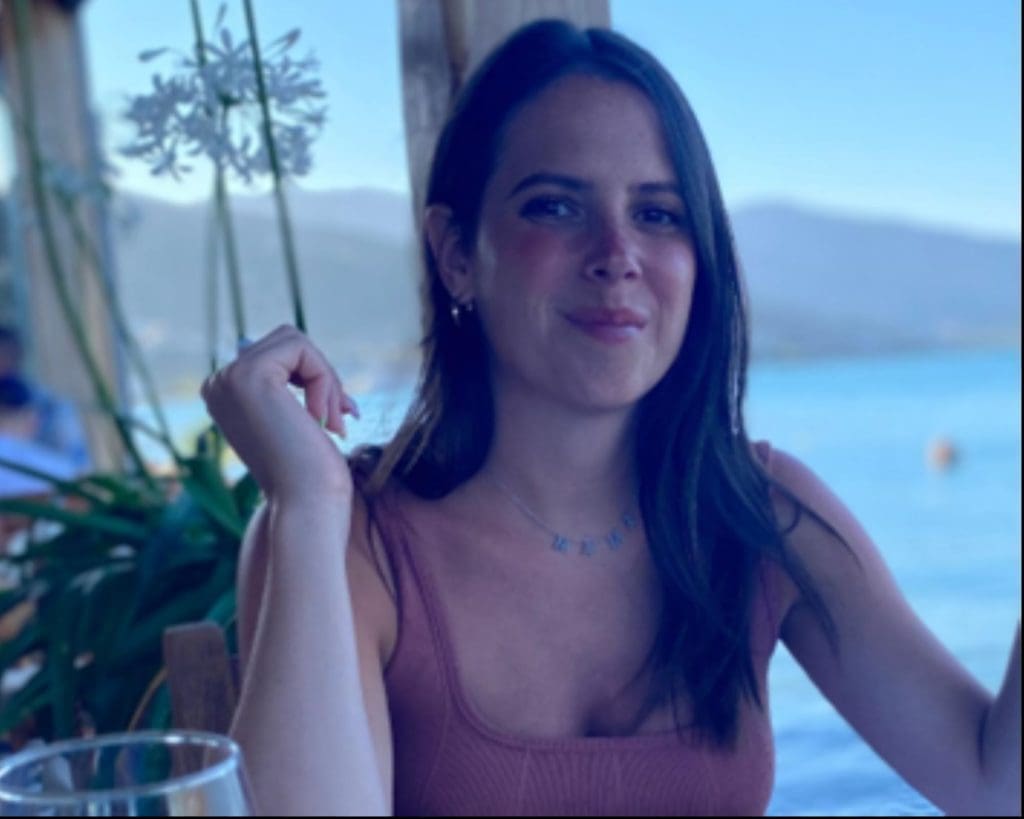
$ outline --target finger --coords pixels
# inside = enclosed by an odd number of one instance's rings
[[[303,390],[306,409],[309,415],[323,428],[341,432],[345,424],[336,419],[343,391],[335,371],[321,351],[302,333],[289,325],[281,325],[246,349],[243,355],[253,364],[262,360],[261,369],[268,367],[275,369],[283,380]]]
[[[263,339],[272,340],[280,339],[282,337],[297,337],[306,338],[305,334],[293,325],[284,323],[277,326],[263,336]]]
[[[322,382],[321,388],[324,394],[324,401],[328,400],[329,387],[338,378],[333,368],[321,352],[303,337],[279,342],[276,356],[270,361],[277,366],[283,369],[285,376],[289,383],[304,389],[311,389],[317,382]]]
[[[361,413],[358,406],[353,398],[342,390],[342,411],[350,414],[357,419],[361,419]]]
[[[321,426],[325,431],[339,434],[338,413],[336,407],[338,400],[338,389],[336,381],[332,381],[327,389],[327,402],[324,414],[320,420]]]
[[[258,352],[271,346],[283,339],[300,333],[291,325],[281,324],[273,330],[254,340],[244,336],[240,337],[236,340],[236,351],[239,356],[248,352]]]
[[[342,407],[342,401],[343,391],[341,387],[340,382],[336,382],[334,388],[330,409],[331,414],[332,428],[340,437],[347,438],[347,426],[345,422]]]
[[[304,384],[304,400],[308,414],[323,428],[328,422],[330,415],[329,411],[331,399],[331,384],[329,379],[320,377]]]

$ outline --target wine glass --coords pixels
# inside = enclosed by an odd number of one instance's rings
[[[0,815],[93,816],[156,816],[251,815],[252,807],[239,747],[230,738],[210,733],[190,731],[116,733],[39,745],[0,759]]]

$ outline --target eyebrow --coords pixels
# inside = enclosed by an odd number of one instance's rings
[[[683,199],[681,187],[676,182],[648,182],[635,186],[635,190],[640,193],[647,194],[669,193]]]
[[[564,175],[545,172],[539,172],[528,175],[518,182],[506,197],[511,198],[520,192],[530,187],[546,184],[562,187],[576,191],[591,187],[578,178]]]
[[[515,185],[506,198],[511,198],[525,189],[539,185],[553,185],[575,191],[580,191],[592,188],[590,184],[578,178],[566,175],[546,172],[537,172],[526,176]],[[682,193],[679,185],[674,182],[646,182],[631,187],[633,191],[644,194],[670,193],[682,199]]]

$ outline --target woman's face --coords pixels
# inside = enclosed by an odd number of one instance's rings
[[[494,172],[485,189],[477,241],[468,258],[470,289],[491,347],[495,388],[525,388],[584,410],[602,411],[629,408],[658,383],[677,355],[686,330],[696,272],[681,192],[666,152],[660,124],[648,99],[626,84],[584,75],[571,75],[558,80],[522,108],[508,123]]]

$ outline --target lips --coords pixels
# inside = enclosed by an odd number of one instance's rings
[[[579,326],[590,327],[632,328],[643,329],[647,323],[647,319],[644,315],[629,308],[581,308],[565,313],[566,318],[571,322]]]
[[[628,308],[578,308],[563,314],[569,322],[592,338],[604,343],[613,344],[625,343],[636,337],[646,325],[648,320],[645,315]]]

